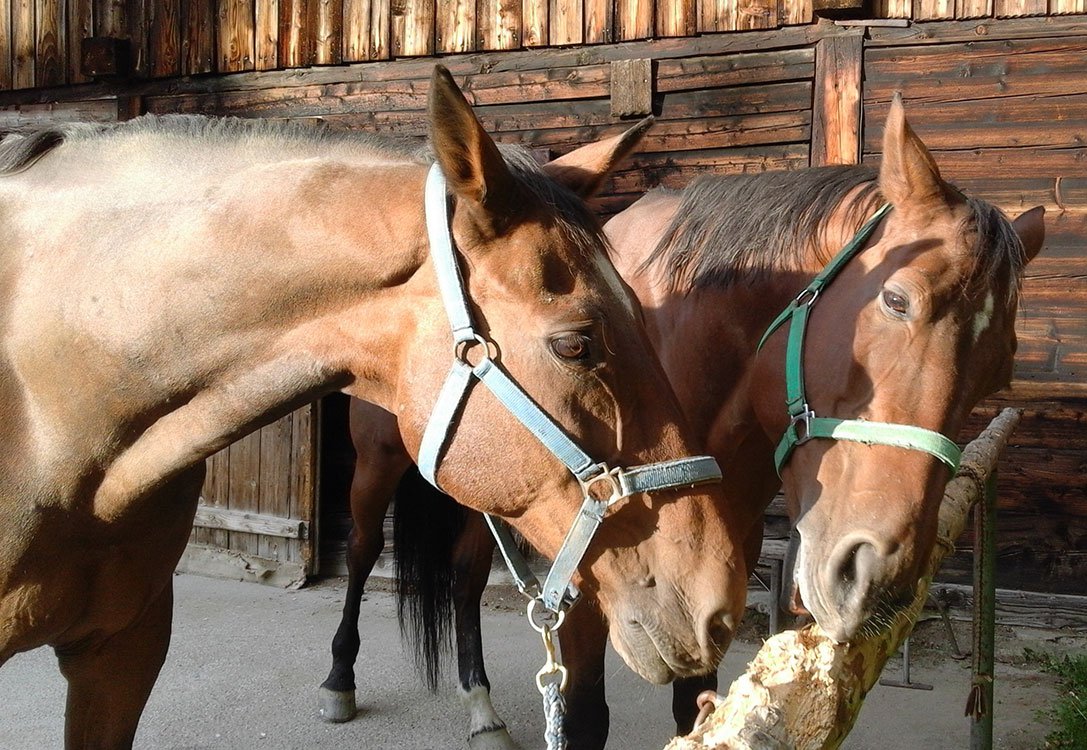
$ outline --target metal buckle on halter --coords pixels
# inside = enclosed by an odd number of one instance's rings
[[[796,435],[795,444],[799,445],[804,443],[811,439],[811,421],[816,417],[815,413],[805,401],[803,411],[793,416],[790,421],[790,426],[794,431]],[[802,423],[803,425],[803,435],[797,426]]]
[[[820,292],[819,288],[808,287],[803,290],[794,298],[793,305],[797,307],[804,305],[811,306],[816,300]]]
[[[621,468],[610,469],[606,463],[601,462],[592,468],[600,470],[586,479],[578,478],[584,498],[591,498],[605,503],[605,507],[609,507],[619,500],[626,496],[620,479]],[[590,490],[595,485],[602,482],[606,482],[611,492],[605,497],[601,497],[591,494]]]

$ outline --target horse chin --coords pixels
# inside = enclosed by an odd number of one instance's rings
[[[633,621],[618,625],[613,622],[610,627],[610,638],[616,651],[628,666],[643,679],[654,684],[666,684],[676,677],[677,673],[665,658],[652,637],[641,624]]]

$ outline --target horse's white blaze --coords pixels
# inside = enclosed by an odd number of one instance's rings
[[[991,290],[986,296],[983,308],[976,313],[973,320],[973,324],[972,333],[974,342],[977,342],[983,332],[988,328],[992,321],[992,317],[995,305],[994,295]]]

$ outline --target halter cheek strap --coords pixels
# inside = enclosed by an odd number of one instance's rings
[[[773,321],[760,340],[758,350],[774,332],[788,321],[789,325],[785,364],[786,400],[790,422],[775,451],[775,464],[779,474],[797,446],[814,438],[852,441],[861,443],[886,445],[929,453],[948,466],[953,475],[957,471],[962,452],[955,443],[942,434],[928,429],[910,425],[819,417],[810,407],[805,393],[803,363],[804,338],[809,314],[820,293],[863,248],[879,223],[892,210],[889,203],[879,209],[861,228],[854,237],[795,299]]]
[[[520,589],[556,613],[576,600],[578,593],[571,580],[608,508],[623,498],[640,493],[720,481],[722,475],[715,459],[708,456],[690,457],[629,468],[610,468],[603,462],[596,462],[573,441],[490,356],[494,346],[474,329],[450,233],[446,181],[437,163],[430,168],[425,189],[426,222],[432,257],[441,295],[453,333],[454,360],[422,436],[418,459],[419,472],[436,488],[439,463],[473,380],[479,380],[520,423],[526,427],[576,478],[582,487],[583,503],[541,588],[501,520],[488,516],[488,523]],[[480,359],[476,365],[468,361],[468,351],[478,346]]]

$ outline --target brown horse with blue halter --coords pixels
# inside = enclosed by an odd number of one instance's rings
[[[760,554],[763,510],[782,486],[798,534],[788,604],[805,606],[829,633],[842,640],[886,626],[910,597],[934,542],[937,505],[959,455],[953,440],[974,404],[1009,381],[1015,347],[1014,323],[1019,285],[1025,265],[1042,247],[1042,210],[1030,210],[1012,222],[988,203],[965,196],[943,180],[929,152],[907,123],[898,100],[887,115],[881,168],[843,167],[701,179],[682,192],[653,192],[607,223],[615,263],[640,300],[652,341],[697,438],[725,469],[724,500],[737,519],[750,566]],[[474,610],[488,569],[492,544],[481,519],[473,519],[457,542],[455,607],[462,681],[472,712],[472,748],[513,746],[489,704]],[[602,748],[607,735],[603,650],[607,629],[601,610],[586,600],[571,610],[562,634],[563,656],[570,670],[568,731],[571,748]],[[352,504],[356,522],[351,549],[357,564],[380,536],[366,520],[369,508],[383,508],[406,465],[397,455],[388,417],[361,403],[352,407],[359,458]],[[714,677],[677,682],[674,708],[681,731],[694,719],[694,695],[717,682]],[[437,501],[417,486],[397,502],[397,520],[411,526],[412,499]],[[354,653],[334,647],[334,672],[354,660]],[[346,616],[336,641],[350,630]]]
[[[458,397],[435,467],[440,484],[475,509],[507,518],[531,542],[554,557],[585,508],[607,518],[591,538],[580,523],[578,586],[614,617],[613,641],[632,667],[655,681],[714,669],[743,609],[746,573],[737,537],[732,535],[711,460],[690,460],[693,445],[674,399],[648,341],[635,302],[608,260],[603,232],[583,202],[640,138],[644,125],[542,167],[521,150],[500,150],[482,128],[446,70],[438,68],[430,83],[428,110],[432,148],[269,123],[180,117],[12,136],[0,143],[0,382],[0,665],[17,652],[50,644],[67,680],[66,747],[128,747],[169,646],[173,570],[189,536],[207,455],[322,394],[340,390],[395,414],[399,443],[417,459],[452,363],[484,383]],[[608,509],[598,508],[597,487],[615,482],[631,494]],[[477,347],[455,347],[450,319],[469,318]],[[430,246],[426,226],[437,223],[446,258]],[[451,315],[446,286],[459,286],[459,312]],[[437,270],[455,250],[456,279]]]

